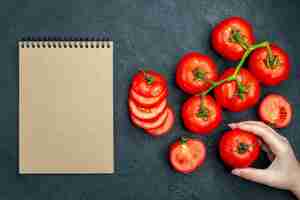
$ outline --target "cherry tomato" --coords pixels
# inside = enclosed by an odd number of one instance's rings
[[[131,119],[134,124],[139,127],[145,129],[151,129],[159,127],[164,123],[168,115],[167,109],[165,109],[163,113],[158,116],[156,120],[152,121],[148,121],[142,120],[136,117],[131,113],[130,114]]]
[[[177,65],[176,76],[176,80],[177,84],[181,89],[187,93],[191,94],[195,94],[206,90],[211,86],[211,82],[217,80],[217,67],[214,61],[210,57],[201,54],[197,52],[191,52],[184,55],[180,60]]]
[[[159,96],[155,97],[145,97],[138,94],[132,89],[130,89],[129,94],[129,98],[130,98],[134,101],[135,101],[138,106],[146,108],[153,107],[160,103],[167,97],[168,93],[168,89],[166,88]]]
[[[168,111],[167,117],[163,124],[160,126],[156,128],[150,129],[146,129],[146,132],[153,136],[160,136],[164,135],[169,132],[171,128],[172,128],[174,124],[175,118],[173,110],[169,107],[167,107],[167,113]]]
[[[136,74],[133,78],[132,84],[131,88],[138,94],[144,97],[157,97],[166,90],[167,84],[167,83],[164,77],[158,73],[152,70],[147,70],[149,71],[141,71]]]
[[[260,87],[259,83],[256,79],[250,72],[242,68],[237,76],[237,80],[226,82],[222,84],[214,89],[214,93],[217,101],[225,108],[231,111],[236,112],[243,111],[255,105],[259,101],[260,95]],[[225,70],[223,74],[221,75],[220,80],[222,80],[230,76],[234,73],[235,69],[230,67],[229,69]]]
[[[282,128],[288,126],[291,120],[292,116],[292,108],[286,98],[280,95],[276,94],[269,94],[264,98],[259,107],[259,115],[262,121],[263,121],[277,128]]]
[[[218,126],[222,120],[222,113],[220,105],[216,103],[214,99],[210,96],[206,95],[208,96],[203,97],[197,96],[190,97],[183,105],[181,114],[182,116],[183,121],[186,128],[194,133],[201,134],[207,134],[211,133],[214,129],[218,127]]]
[[[248,132],[239,129],[235,129],[227,132],[222,136],[219,145],[219,150],[221,159],[229,166],[233,168],[244,168],[249,166],[259,157],[260,151],[260,144],[257,136],[252,133]]]
[[[205,146],[202,141],[201,141],[197,139],[181,138],[171,145],[169,149],[169,156],[170,162],[174,169],[179,172],[187,174],[192,172],[196,170],[198,167],[202,165],[205,159],[206,155],[206,150]]]
[[[145,121],[154,121],[167,107],[167,99],[165,99],[159,104],[153,107],[149,108],[145,108],[137,106],[135,102],[131,99],[129,97],[128,102],[130,112],[135,116],[135,117]]]
[[[211,38],[213,47],[220,55],[229,60],[235,61],[240,60],[244,53],[246,49],[250,47],[255,41],[254,32],[253,34],[252,26],[244,19],[240,17],[231,17],[222,21],[214,27]]]
[[[271,44],[270,47],[269,52],[267,48],[259,48],[255,50],[254,51],[251,55],[249,59],[249,69],[257,79],[266,85],[271,86],[277,85],[283,81],[288,79],[289,74],[290,70],[290,63],[288,55],[284,50],[275,44]]]

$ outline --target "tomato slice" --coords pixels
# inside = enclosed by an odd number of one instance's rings
[[[259,107],[259,115],[261,119],[262,120],[267,123],[277,128],[282,128],[288,126],[291,120],[292,116],[292,108],[286,98],[280,95],[276,94],[269,94],[264,98]]]
[[[206,156],[206,150],[205,146],[202,141],[196,139],[182,138],[180,139],[170,146],[169,157],[171,165],[173,166],[176,171],[187,174],[192,172],[196,170],[204,161]]]
[[[147,108],[155,106],[155,105],[160,103],[163,99],[165,99],[168,93],[168,89],[166,88],[159,96],[153,97],[145,97],[137,93],[131,88],[129,94],[129,98],[130,98],[135,101],[137,105],[142,107]]]
[[[146,132],[153,136],[159,136],[164,135],[172,128],[174,124],[175,118],[173,110],[169,107],[167,107],[167,109],[168,115],[166,119],[162,125],[156,128],[150,129],[146,129]]]
[[[129,109],[130,111],[135,117],[145,121],[154,121],[167,107],[167,99],[165,99],[157,105],[156,105],[153,107],[149,108],[145,108],[137,106],[135,102],[130,98],[128,99]]]
[[[133,123],[139,127],[140,127],[144,129],[151,129],[156,128],[162,125],[166,119],[168,115],[167,109],[165,109],[163,113],[160,115],[158,117],[155,121],[145,121],[138,118],[133,115],[133,113],[130,114],[131,119]]]

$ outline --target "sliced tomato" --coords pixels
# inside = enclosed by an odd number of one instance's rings
[[[146,132],[153,136],[160,136],[164,135],[168,132],[169,132],[172,127],[173,127],[175,119],[175,116],[173,110],[169,107],[167,107],[167,111],[168,115],[166,119],[162,125],[156,128],[150,129],[146,129]]]
[[[276,94],[269,94],[264,98],[259,107],[259,115],[262,121],[263,121],[277,128],[282,128],[288,126],[291,120],[292,116],[292,108],[286,98],[280,95]]]
[[[167,109],[165,109],[163,113],[160,115],[158,117],[155,121],[145,121],[140,119],[136,117],[131,113],[130,116],[133,123],[137,126],[144,129],[151,129],[156,128],[162,125],[165,121],[168,115]]]
[[[166,88],[159,96],[153,97],[145,97],[137,93],[131,88],[129,92],[129,98],[130,98],[135,101],[138,106],[142,107],[147,108],[155,106],[155,105],[160,103],[163,99],[165,99],[168,94],[168,89]]]
[[[135,102],[130,98],[128,100],[129,109],[130,111],[135,117],[145,121],[154,121],[167,107],[167,99],[165,99],[158,104],[153,107],[149,108],[145,108],[137,106]]]
[[[206,150],[205,146],[201,140],[195,139],[185,138],[181,138],[171,145],[169,151],[169,157],[171,165],[173,166],[176,171],[187,174],[192,172],[196,170],[199,166],[201,166],[205,159],[206,155]]]

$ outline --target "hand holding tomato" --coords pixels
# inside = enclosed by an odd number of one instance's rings
[[[264,169],[247,168],[241,169],[234,169],[232,173],[243,178],[277,188],[290,190],[300,197],[300,165],[296,158],[293,150],[287,139],[278,133],[270,127],[261,122],[251,121],[245,121],[247,122],[233,123],[228,125],[233,129],[239,129],[244,131],[248,131],[253,133],[261,138],[265,144],[263,148],[268,154],[268,156],[272,162],[272,163],[268,168]]]

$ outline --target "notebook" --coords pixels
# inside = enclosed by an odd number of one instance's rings
[[[113,144],[113,41],[83,41],[19,41],[19,48],[19,174],[25,174],[78,173],[113,173],[114,169]]]

